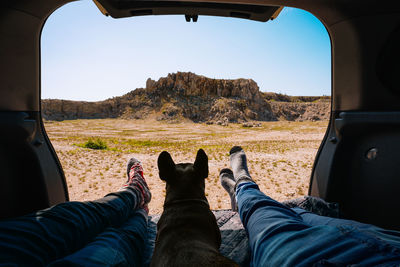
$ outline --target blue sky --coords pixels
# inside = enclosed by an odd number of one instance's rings
[[[116,19],[102,15],[91,0],[83,0],[65,5],[51,15],[44,26],[41,40],[42,98],[50,98],[95,101],[121,95],[140,87],[144,87],[147,78],[157,79],[175,71],[189,71],[212,78],[234,79],[239,78],[251,78],[257,82],[261,91],[276,92],[292,95],[331,95],[331,49],[329,36],[321,22],[308,12],[286,7],[276,20],[265,23],[232,18],[200,16],[197,23],[186,23],[184,16],[150,16]]]

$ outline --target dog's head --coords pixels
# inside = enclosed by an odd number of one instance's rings
[[[190,199],[205,199],[205,180],[208,176],[208,158],[205,152],[201,148],[198,152],[194,163],[183,163],[175,164],[171,156],[168,152],[164,151],[158,156],[158,166],[160,179],[166,181],[166,202],[168,201]]]

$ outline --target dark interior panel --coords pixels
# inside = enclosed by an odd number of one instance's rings
[[[52,149],[48,147],[48,143],[40,132],[38,121],[40,117],[38,113],[16,112],[0,112],[0,167],[2,171],[0,177],[0,199],[2,204],[0,206],[0,219],[18,216],[50,206],[68,200],[68,195],[62,171],[54,160],[54,155],[51,154]]]
[[[376,67],[377,76],[384,87],[388,89],[398,96],[400,95],[400,39],[400,23],[399,26],[390,34],[382,48],[378,56]]]
[[[394,90],[388,87],[394,77],[399,77],[398,68],[399,61],[396,61],[397,49],[391,47],[396,44],[396,39],[399,35],[392,36],[400,24],[400,13],[390,13],[386,14],[379,14],[354,18],[340,22],[328,28],[333,40],[332,46],[333,80],[332,103],[334,111],[394,111],[399,110],[400,95]],[[380,76],[376,75],[380,72]]]
[[[64,4],[73,0],[40,0],[36,1],[24,0],[2,0],[0,3],[0,65],[1,72],[0,79],[0,111],[40,111],[40,37],[42,28],[48,16],[56,9]]]
[[[324,182],[326,191],[321,190],[326,200],[339,203],[343,217],[377,225],[383,227],[393,229],[400,229],[400,217],[397,212],[397,198],[400,185],[399,175],[400,171],[400,158],[398,154],[400,150],[400,112],[387,112],[383,113],[373,112],[342,112],[334,121],[336,133],[338,139],[336,150],[333,154],[331,166],[328,170],[331,174],[328,179],[319,179],[314,175],[315,184]],[[315,187],[312,195],[318,195],[319,191]]]
[[[264,22],[268,21],[271,17],[280,7],[276,6],[255,5],[243,4],[223,3],[179,1],[142,1],[130,0],[126,1],[114,0],[96,0],[105,9],[107,14],[115,18],[149,15],[177,15],[181,14],[191,16],[206,15],[215,16],[234,17],[259,21]]]

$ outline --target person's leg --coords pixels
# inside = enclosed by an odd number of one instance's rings
[[[129,190],[111,194],[97,201],[83,202],[71,202],[63,203],[47,209],[21,217],[0,222],[0,261],[5,262],[16,262],[23,264],[43,265],[55,259],[66,255],[80,248],[90,241],[106,227],[111,226],[118,227],[123,221],[127,219],[136,205],[137,197],[134,193]]]
[[[340,218],[340,214],[339,207],[338,203],[335,203],[327,202],[320,198],[311,196],[305,196],[294,199],[288,200],[281,202],[281,203],[290,208],[301,208],[305,210],[322,216],[326,216],[336,218]]]
[[[348,264],[357,263],[374,265],[379,263],[400,260],[400,254],[395,248],[368,235],[356,231],[350,226],[342,226],[334,227],[325,225],[321,226],[313,226],[304,222],[300,215],[289,208],[263,194],[252,180],[244,163],[246,159],[244,151],[237,148],[231,150],[230,156],[234,177],[232,178],[236,183],[236,197],[239,209],[239,213],[249,237],[249,243],[252,253],[252,266],[309,266],[315,264]]]
[[[129,175],[128,180],[121,191],[109,194],[103,198],[95,201],[81,202],[72,202],[62,203],[53,207],[24,216],[18,218],[6,220],[0,222],[0,262],[18,263],[20,265],[44,265],[59,258],[67,255],[81,248],[107,227],[118,227],[129,218],[135,209],[145,206],[150,201],[151,195],[142,174],[138,174],[138,169],[141,169],[140,163],[137,161],[131,164],[131,171]]]
[[[132,216],[119,228],[109,227],[83,248],[74,253],[56,261],[51,263],[49,266],[143,266],[144,262],[144,252],[147,242],[147,214],[145,210],[141,209],[134,212]]]
[[[384,241],[391,245],[400,249],[400,232],[391,230],[387,230],[374,225],[363,223],[357,221],[339,218],[333,218],[325,216],[318,215],[300,208],[292,208],[292,210],[298,214],[306,224],[313,226],[327,225],[332,226],[351,226],[359,231]]]

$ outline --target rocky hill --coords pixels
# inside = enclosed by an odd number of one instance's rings
[[[293,97],[280,94],[260,92],[257,83],[250,79],[237,79],[233,80],[213,79],[187,72],[171,73],[157,81],[147,79],[146,88],[139,88],[120,97],[116,97],[102,101],[92,102],[61,100],[48,99],[42,100],[42,113],[44,118],[48,120],[58,120],[88,118],[111,118],[142,119],[154,116],[157,120],[178,121],[187,119],[196,122],[203,122],[223,124],[230,122],[265,121],[282,119],[289,120],[325,120],[329,118],[329,108],[330,101],[329,97]]]

